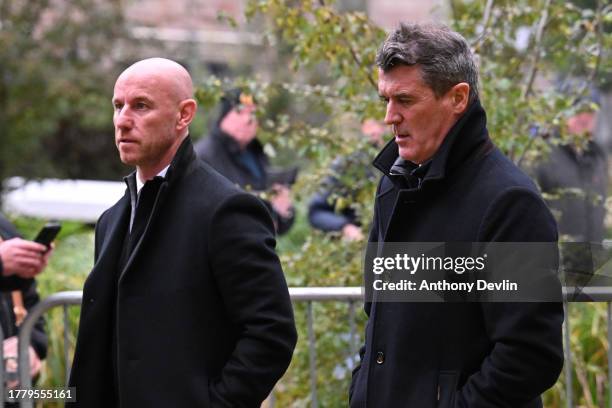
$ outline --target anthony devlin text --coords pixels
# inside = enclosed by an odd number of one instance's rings
[[[373,286],[374,290],[379,291],[456,291],[472,292],[475,288],[476,291],[518,291],[518,283],[505,279],[500,282],[490,282],[481,279],[474,282],[450,282],[443,280],[430,282],[426,280],[421,280],[420,284],[409,280],[403,279],[397,282],[385,282],[382,280],[373,280]]]

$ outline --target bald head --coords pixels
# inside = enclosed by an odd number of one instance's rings
[[[135,63],[122,72],[115,83],[113,99],[115,134],[116,144],[123,162],[137,167],[139,176],[143,181],[152,178],[162,169],[170,163],[181,143],[188,136],[188,128],[197,110],[197,104],[193,97],[193,85],[190,75],[184,67],[173,61],[162,58],[150,58]]]
[[[136,77],[141,78],[150,78],[164,88],[168,92],[168,96],[172,97],[177,102],[187,99],[193,98],[194,92],[192,79],[189,73],[183,66],[172,60],[163,58],[148,58],[137,62],[133,64],[121,73],[116,82],[123,80]]]

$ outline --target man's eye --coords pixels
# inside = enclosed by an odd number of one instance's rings
[[[389,99],[385,97],[381,96],[380,95],[379,99],[381,103],[386,104],[389,102]]]
[[[134,106],[135,109],[142,110],[147,108],[147,105],[143,102],[137,102]]]
[[[117,104],[113,104],[114,110],[121,110],[123,106],[124,105],[120,104],[116,103]]]

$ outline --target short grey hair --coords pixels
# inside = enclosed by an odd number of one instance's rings
[[[436,96],[440,97],[456,84],[463,82],[468,83],[470,87],[469,102],[478,98],[478,71],[473,55],[465,38],[445,25],[428,23],[427,24],[401,23],[397,29],[390,33],[377,52],[376,65],[385,73],[400,65],[411,66],[418,65],[424,81],[433,91]]]

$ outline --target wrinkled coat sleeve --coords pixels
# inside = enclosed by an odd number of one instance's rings
[[[209,387],[212,407],[253,407],[264,399],[288,367],[297,338],[292,308],[284,275],[276,253],[273,226],[265,206],[255,197],[246,193],[238,193],[231,196],[218,206],[212,218],[209,253],[211,257],[211,264],[224,305],[233,324],[239,327],[240,334],[235,349],[222,370],[220,377],[211,380]]]
[[[317,193],[311,199],[308,206],[308,218],[312,227],[326,232],[335,231],[340,231],[343,227],[352,221],[342,214],[337,213],[332,205],[328,201],[329,193]]]
[[[522,406],[537,398],[555,383],[562,369],[563,363],[562,337],[563,309],[561,303],[508,303],[482,302],[481,307],[487,330],[494,345],[491,352],[483,362],[479,371],[468,378],[466,383],[458,390],[454,406],[471,408],[498,407],[515,407]],[[479,236],[480,242],[557,242],[557,233],[555,221],[541,198],[531,191],[523,188],[513,188],[506,191],[492,203],[481,226]]]
[[[346,157],[340,156],[334,160],[330,167],[330,174],[322,181],[320,191],[313,195],[308,206],[308,216],[310,224],[315,228],[326,232],[335,231],[340,231],[346,224],[355,223],[355,216],[344,211],[339,212],[335,207],[335,202],[329,199],[334,193],[338,193],[348,199],[353,198],[345,195],[346,191],[338,177],[345,172],[350,160]]]

